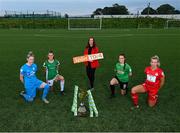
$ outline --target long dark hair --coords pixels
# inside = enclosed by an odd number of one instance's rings
[[[54,60],[55,58],[55,56],[53,50],[51,50],[47,53],[50,54],[50,53],[54,55],[53,58]],[[48,57],[48,59],[49,59],[49,58]]]
[[[91,39],[93,39],[93,48],[96,47],[96,43],[94,37],[89,37],[86,47],[87,48],[91,47],[90,46],[89,41]]]
[[[123,56],[125,60],[124,61],[124,65],[123,70],[125,70],[126,66],[126,55],[123,53],[122,53],[118,56]]]

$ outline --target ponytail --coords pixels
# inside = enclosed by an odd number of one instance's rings
[[[34,55],[32,51],[29,51],[27,55],[27,59],[31,58],[29,57],[34,57]]]

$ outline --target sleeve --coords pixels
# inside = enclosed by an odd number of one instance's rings
[[[43,65],[43,67],[46,67],[46,62],[44,62]]]
[[[87,55],[88,54],[87,49],[87,47],[84,51],[84,55]]]
[[[60,63],[57,59],[57,66],[61,65],[60,64]]]
[[[38,69],[36,63],[35,65],[35,73],[37,70]]]
[[[24,76],[24,68],[22,66],[20,69],[20,74]]]
[[[132,69],[128,64],[129,73],[132,73]]]
[[[164,70],[160,70],[159,75],[160,78],[165,77],[165,75],[163,71]]]
[[[115,64],[114,71],[117,72],[117,68],[116,65],[118,64]]]
[[[144,71],[145,74],[147,74],[147,66]]]
[[[99,50],[98,47],[96,47],[96,51],[98,54]]]

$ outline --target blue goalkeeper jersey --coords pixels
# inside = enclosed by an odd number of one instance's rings
[[[25,88],[27,88],[33,86],[37,81],[38,80],[36,76],[37,69],[37,65],[35,64],[33,64],[30,66],[26,64],[24,64],[21,68],[20,70],[20,74],[23,75],[24,79],[24,84]]]

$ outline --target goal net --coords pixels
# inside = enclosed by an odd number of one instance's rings
[[[153,27],[153,25],[151,24],[145,24],[139,23],[137,28],[140,29],[152,29]]]
[[[166,28],[180,28],[180,20],[167,20],[166,23]]]
[[[102,19],[100,18],[68,18],[68,30],[101,30],[102,26]]]

